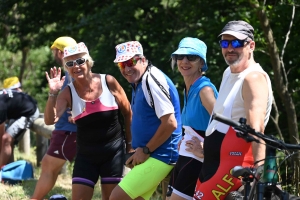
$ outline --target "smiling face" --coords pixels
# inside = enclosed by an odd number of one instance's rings
[[[147,66],[147,62],[145,57],[142,57],[138,59],[136,58],[137,61],[135,65],[131,66],[128,67],[126,64],[124,68],[120,68],[120,72],[129,83],[133,83],[137,84],[144,73]]]
[[[252,56],[252,53],[255,47],[255,42],[251,40],[250,40],[246,42],[245,43],[243,47],[235,48],[234,49],[230,43],[228,47],[229,48],[222,48],[222,52],[224,59],[227,64],[233,68],[241,68],[245,63],[249,61]],[[222,35],[222,40],[233,40],[237,39],[237,38],[231,35],[230,35],[224,34],[226,35]]]
[[[88,61],[85,57],[86,54],[78,54],[74,55],[64,58],[64,63],[67,63],[69,61],[73,61],[73,67],[68,67],[65,65],[64,67],[68,72],[71,76],[72,78],[76,79],[85,77],[90,71],[91,70],[87,63]],[[82,64],[77,64],[79,63],[75,61],[78,59],[80,60],[82,58],[86,59],[84,60],[86,61]]]
[[[197,76],[201,75],[201,70],[203,63],[199,56],[196,60],[190,62],[186,56],[181,60],[177,59],[177,63],[178,69],[182,76],[186,77],[191,76]]]

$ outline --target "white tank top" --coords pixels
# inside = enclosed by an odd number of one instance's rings
[[[232,73],[229,66],[224,72],[222,82],[220,87],[219,94],[218,98],[214,106],[213,113],[221,114],[237,122],[241,117],[246,117],[246,114],[244,106],[244,100],[242,96],[242,88],[244,79],[250,72],[257,71],[263,73],[267,81],[268,87],[268,98],[266,114],[264,121],[265,127],[269,119],[270,113],[272,106],[273,95],[272,91],[271,82],[269,77],[267,73],[266,73],[258,63],[250,67],[249,67],[240,73]],[[206,136],[208,136],[212,133],[217,129],[219,132],[226,133],[229,127],[213,119],[206,130]]]
[[[106,83],[105,74],[100,74],[101,78],[102,90],[102,94],[96,99],[92,101],[87,101],[83,99],[80,98],[75,89],[73,83],[69,84],[71,90],[72,98],[72,110],[71,108],[72,117],[76,120],[85,117],[90,114],[97,112],[100,112],[113,110],[118,109],[118,105],[116,102],[115,98],[111,93]]]

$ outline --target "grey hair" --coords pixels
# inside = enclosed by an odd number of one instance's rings
[[[176,58],[175,60],[175,56],[172,56],[171,59],[171,67],[173,71],[174,69],[174,68],[177,63]]]

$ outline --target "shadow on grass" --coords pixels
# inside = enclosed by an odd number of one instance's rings
[[[52,189],[45,197],[45,199],[49,199],[52,195],[57,194],[61,194],[65,196],[68,200],[71,200],[72,192],[71,188],[70,187],[66,187],[60,186],[56,184]],[[22,183],[22,185],[25,195],[29,197],[33,194],[37,181],[38,180],[27,180]],[[97,184],[95,187],[94,194],[92,199],[95,200],[101,200],[101,193],[99,187],[99,183],[97,188]]]
[[[67,199],[71,199],[71,189],[65,188],[64,188],[60,186],[55,185],[51,191],[45,196],[45,199],[49,199],[52,195],[57,194],[63,194]],[[26,180],[28,181],[24,181],[22,184],[24,192],[26,195],[26,196],[30,197],[33,193],[37,182],[37,180]]]

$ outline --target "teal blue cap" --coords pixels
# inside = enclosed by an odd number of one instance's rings
[[[204,64],[202,68],[202,70],[203,72],[207,70],[208,68],[206,61],[206,57],[207,47],[205,43],[197,38],[188,37],[184,37],[180,42],[177,50],[171,54],[172,58],[174,55],[196,55],[200,57],[204,60]]]

